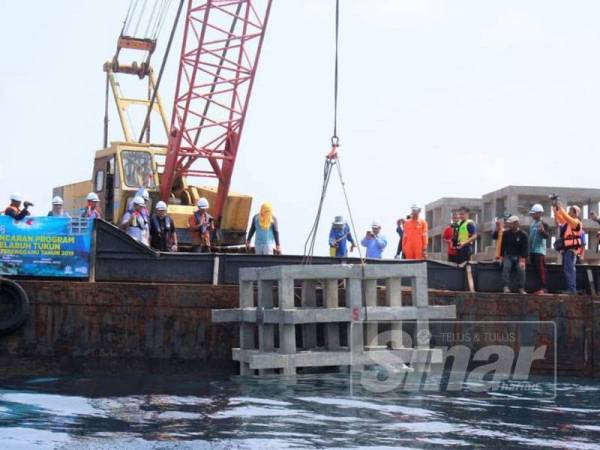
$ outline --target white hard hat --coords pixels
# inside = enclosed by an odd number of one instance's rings
[[[63,205],[64,203],[63,199],[59,196],[55,196],[52,200],[52,204],[55,205]]]
[[[414,203],[411,207],[411,211],[419,211],[420,213],[421,209],[420,206],[419,206],[415,204]]]
[[[144,188],[140,188],[136,193],[136,196],[140,196],[146,201],[148,201],[150,198],[148,191]]]
[[[163,201],[159,201],[156,205],[155,209],[158,210],[162,211],[166,211],[167,210],[167,206],[165,202]]]
[[[10,200],[13,201],[21,202],[23,201],[23,197],[21,193],[15,192],[10,195]]]
[[[544,209],[542,205],[540,204],[534,204],[531,208],[529,212],[530,214],[537,213],[543,213],[544,211]]]
[[[199,199],[197,203],[198,208],[205,209],[209,208],[209,203],[207,199],[203,197]]]
[[[99,198],[97,194],[93,192],[91,192],[87,195],[86,200],[88,201],[99,202]]]
[[[512,223],[519,222],[519,220],[518,216],[513,215],[509,217],[506,220],[507,223]]]
[[[375,220],[374,220],[371,225],[372,228],[381,228],[381,223],[379,221]]]
[[[145,201],[143,197],[141,196],[135,196],[133,200],[133,203],[134,205],[145,206]]]

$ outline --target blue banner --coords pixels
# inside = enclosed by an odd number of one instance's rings
[[[7,216],[0,216],[0,275],[11,275],[53,277],[70,277],[85,278],[89,277],[90,267],[90,258],[94,220],[85,218],[41,217],[27,217],[19,222]]]

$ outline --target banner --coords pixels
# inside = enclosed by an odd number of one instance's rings
[[[19,222],[7,216],[0,216],[0,275],[12,275],[50,277],[69,277],[88,278],[90,270],[90,256],[94,219],[52,217],[27,217]]]

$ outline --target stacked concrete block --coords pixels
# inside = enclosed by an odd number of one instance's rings
[[[397,265],[314,265],[240,269],[240,309],[212,310],[212,322],[240,322],[240,347],[233,349],[233,359],[240,362],[241,375],[279,373],[294,376],[298,368],[313,367],[350,366],[354,371],[377,362],[392,364],[400,360],[409,363],[434,362],[442,357],[429,347],[429,320],[456,318],[455,306],[431,306],[428,302],[426,263]],[[402,326],[403,321],[416,322],[414,344],[409,346]],[[410,279],[412,305],[402,305],[402,279]],[[388,342],[380,342],[379,328],[381,323],[391,323]],[[378,306],[378,280],[386,284],[385,306]],[[301,347],[297,341],[297,335],[301,337]]]

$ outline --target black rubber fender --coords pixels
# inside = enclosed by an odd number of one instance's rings
[[[0,318],[0,336],[3,336],[11,334],[21,328],[28,318],[30,314],[30,303],[26,291],[17,283],[8,279],[0,277],[0,303],[3,303],[12,298],[16,305],[15,311],[10,317],[4,318]]]

